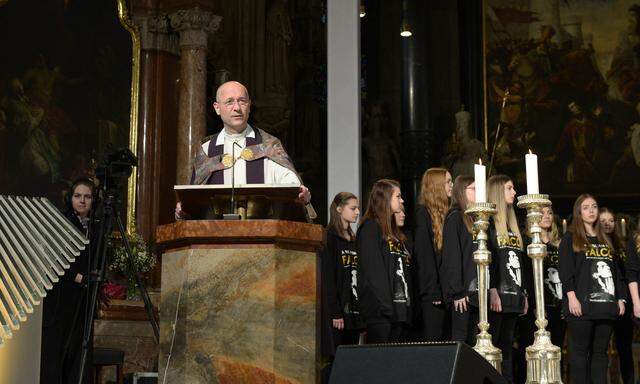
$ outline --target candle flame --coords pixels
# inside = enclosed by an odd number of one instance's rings
[[[482,165],[482,161],[481,158],[479,158],[478,163],[480,165]]]
[[[528,150],[529,154],[533,154],[531,149]]]

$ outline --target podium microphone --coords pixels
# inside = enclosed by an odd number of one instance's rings
[[[235,190],[235,166],[236,162],[235,151],[235,147],[237,146],[241,149],[243,148],[234,140],[232,147],[232,157],[233,161],[231,169],[231,192],[230,209],[231,213],[223,214],[223,220],[239,220],[241,219],[240,215],[236,213]]]

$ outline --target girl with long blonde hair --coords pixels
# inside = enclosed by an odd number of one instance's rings
[[[503,358],[502,367],[502,374],[509,382],[513,381],[512,351],[515,328],[519,315],[526,313],[528,305],[526,291],[527,278],[524,268],[524,250],[522,238],[513,206],[516,194],[512,180],[507,175],[494,175],[488,179],[487,184],[488,201],[496,205],[497,212],[490,222],[488,233],[488,246],[492,254],[492,261],[490,267],[490,306],[489,321],[491,325],[491,332],[494,345],[501,349]]]
[[[415,219],[416,223],[414,248],[415,270],[417,279],[418,297],[422,311],[423,327],[423,338],[427,341],[442,341],[444,336],[444,326],[447,313],[446,307],[443,303],[442,289],[440,283],[441,254],[442,250],[444,220],[449,207],[449,200],[451,196],[453,184],[451,175],[445,168],[430,168],[423,174],[419,198],[419,204],[416,210]]]

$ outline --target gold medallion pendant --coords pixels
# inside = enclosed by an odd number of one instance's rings
[[[224,154],[222,158],[222,163],[225,167],[226,168],[230,167],[234,164],[234,160],[232,156],[229,154]]]
[[[252,150],[248,148],[244,148],[241,153],[240,156],[240,157],[246,161],[250,161],[254,159],[254,154]]]

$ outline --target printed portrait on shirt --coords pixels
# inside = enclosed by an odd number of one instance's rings
[[[558,300],[562,300],[562,284],[560,278],[558,269],[554,267],[549,267],[547,270],[547,275],[544,280],[546,288],[552,296]]]
[[[590,297],[590,301],[613,301],[615,298],[615,284],[612,269],[612,267],[608,261],[602,260],[594,260],[591,264],[592,287]]]

